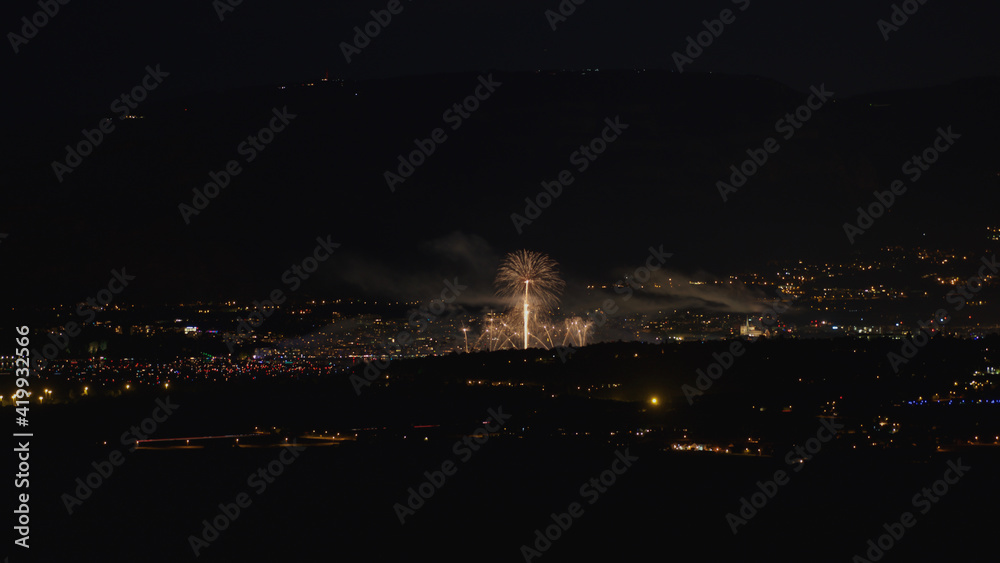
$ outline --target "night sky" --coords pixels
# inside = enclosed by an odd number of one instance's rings
[[[558,2],[403,2],[400,16],[348,65],[338,46],[371,19],[370,10],[384,9],[386,3],[349,1],[319,6],[311,2],[284,2],[279,5],[243,3],[219,18],[211,2],[108,3],[98,6],[68,4],[15,55],[10,48],[4,55],[9,83],[8,103],[25,110],[86,111],[89,103],[102,104],[109,91],[130,86],[146,64],[157,63],[173,70],[171,96],[298,81],[330,71],[331,76],[361,79],[492,69],[515,70],[604,68],[675,69],[670,55],[684,47],[686,38],[702,30],[702,20],[716,19],[723,9],[737,10],[736,19],[689,70],[768,77],[800,90],[819,80],[838,85],[840,95],[947,83],[965,77],[995,75],[1000,65],[991,21],[997,7],[991,2],[927,3],[885,42],[876,21],[890,19],[892,3],[849,1],[828,8],[806,7],[790,3],[746,2],[739,2],[702,3],[585,2],[552,31],[544,11],[558,8]],[[12,2],[4,5],[5,30],[20,30],[19,18],[36,12],[36,2]]]
[[[0,327],[3,406],[16,444],[7,462],[19,496],[12,521],[31,524],[35,561],[168,561],[234,561],[395,560],[425,552],[442,561],[509,561],[567,532],[542,562],[621,560],[656,552],[676,560],[799,559],[878,561],[893,545],[895,561],[980,561],[992,545],[1000,446],[996,272],[1000,269],[1000,49],[997,0],[855,0],[828,2],[572,0],[160,1],[8,0],[1,6],[4,123],[0,144]],[[495,275],[505,257],[523,248],[552,258],[566,287],[552,311],[537,289],[562,287],[543,271],[507,277],[522,306],[496,296]],[[486,444],[467,466],[455,447]],[[397,508],[420,500],[421,511],[405,524]],[[265,470],[281,481],[247,496]],[[602,496],[592,509],[582,486],[599,484]],[[859,211],[881,207],[859,232]],[[283,456],[306,450],[292,468]],[[12,546],[11,562],[30,556]]]
[[[997,47],[993,2],[927,2],[886,40],[876,22],[892,18],[892,2],[851,2],[807,7],[794,3],[734,2],[657,4],[590,0],[552,28],[544,11],[560,9],[558,2],[401,2],[402,11],[348,64],[341,49],[385,2],[242,4],[222,14],[213,3],[67,4],[14,53],[10,34],[4,57],[8,122],[2,176],[9,201],[0,214],[0,261],[23,270],[14,290],[28,301],[78,300],[105,284],[111,268],[131,266],[140,279],[132,298],[253,297],[269,291],[289,265],[312,252],[316,237],[329,235],[343,245],[306,290],[421,299],[446,276],[462,275],[486,287],[502,254],[523,247],[548,252],[561,263],[570,285],[610,280],[642,263],[651,245],[675,252],[675,270],[690,275],[720,276],[773,258],[851,254],[839,225],[897,175],[901,162],[933,141],[936,127],[951,125],[964,134],[962,147],[924,179],[911,216],[893,219],[891,231],[917,244],[938,244],[913,223],[932,224],[946,208],[951,226],[966,224],[964,203],[978,197],[982,216],[994,201]],[[804,102],[812,85],[834,90],[839,106],[827,105],[732,202],[723,205],[714,186],[749,147],[760,145],[779,116]],[[576,147],[602,132],[603,120],[618,115],[633,125],[536,224],[517,235],[508,217],[558,173]],[[235,155],[238,142],[291,100],[296,118],[212,206],[185,226],[176,207]],[[382,172],[442,123],[442,110],[466,96],[490,72],[506,83],[395,193],[387,190]],[[142,81],[148,64],[169,73],[136,111],[145,121],[124,123],[61,183],[50,165],[109,113],[109,103]],[[678,75],[671,55],[728,8],[736,19]],[[545,88],[531,78],[536,70],[600,69],[604,77]],[[286,92],[281,99],[276,87],[317,81],[328,73],[362,94]],[[5,31],[21,33],[21,18],[39,11],[37,3],[18,1],[3,6]],[[890,101],[887,113],[872,117],[860,111],[871,102]],[[888,228],[864,241],[872,248],[893,240]],[[632,69],[661,71],[626,80],[612,72]],[[961,174],[962,198],[954,197],[954,174]]]

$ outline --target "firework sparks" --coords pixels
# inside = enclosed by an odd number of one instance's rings
[[[564,282],[559,276],[557,263],[545,254],[524,250],[520,250],[507,255],[498,271],[495,282],[498,296],[511,298],[522,310],[523,328],[522,332],[524,349],[528,347],[531,334],[530,326],[532,318],[540,320],[539,314],[544,310],[555,305],[564,286]]]

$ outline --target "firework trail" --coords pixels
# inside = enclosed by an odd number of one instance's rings
[[[495,281],[498,296],[510,298],[522,311],[523,328],[522,332],[524,349],[528,347],[532,332],[529,326],[533,319],[544,328],[544,321],[542,317],[543,311],[556,305],[560,294],[565,284],[558,274],[558,264],[545,254],[524,250],[520,250],[507,255],[499,268]],[[549,346],[535,335],[544,346]]]

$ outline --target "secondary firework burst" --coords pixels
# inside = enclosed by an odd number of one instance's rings
[[[564,346],[568,345],[578,347],[586,345],[590,335],[590,331],[592,327],[592,323],[579,317],[564,320],[565,327],[562,345]]]
[[[545,322],[546,312],[557,304],[565,284],[559,275],[558,264],[546,254],[525,250],[520,250],[507,255],[499,268],[495,281],[497,295],[512,300],[515,307],[512,313],[519,312],[521,317],[523,348],[527,349],[532,338],[546,348],[553,346],[551,328]]]

